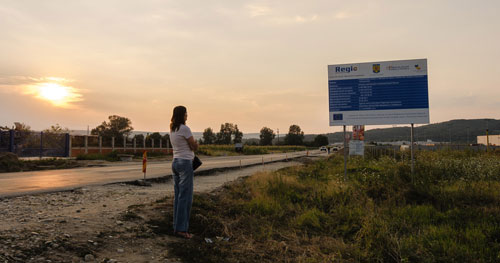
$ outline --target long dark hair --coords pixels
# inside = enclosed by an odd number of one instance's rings
[[[171,120],[170,126],[170,130],[175,132],[176,131],[178,130],[181,124],[184,124],[185,126],[185,115],[187,111],[186,107],[182,106],[176,106],[173,110],[173,114]]]

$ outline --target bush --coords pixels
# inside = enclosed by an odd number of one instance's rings
[[[287,168],[274,173],[259,173],[225,189],[216,196],[204,195],[192,204],[195,210],[202,204],[211,204],[203,209],[210,212],[210,219],[202,225],[209,225],[214,219],[225,231],[235,237],[230,246],[217,245],[209,246],[200,239],[183,246],[183,251],[173,250],[178,255],[198,252],[206,254],[215,261],[226,262],[235,262],[242,258],[263,262],[281,261],[286,258],[293,262],[337,261],[366,262],[496,262],[500,256],[500,184],[500,159],[497,155],[444,151],[432,152],[418,152],[417,157],[416,173],[412,176],[408,161],[398,161],[387,157],[367,158],[352,158],[348,165],[348,179],[344,182],[343,157],[336,156],[297,167]],[[198,218],[209,218],[200,214]]]
[[[9,172],[32,171],[42,170],[57,169],[64,169],[73,168],[81,166],[80,164],[72,160],[60,159],[53,158],[37,160],[19,160],[15,154],[9,153],[0,153],[0,172]]]
[[[273,153],[281,153],[297,151],[303,151],[307,150],[305,146],[257,146],[245,145],[243,148],[243,155],[255,155]],[[196,153],[211,156],[230,156],[240,154],[235,151],[235,147],[232,145],[201,145]]]
[[[98,154],[100,153],[94,154],[80,154],[75,158],[78,160],[104,160],[112,162],[119,161],[120,161],[120,158],[118,156],[118,152],[116,151],[112,151],[111,153],[103,154]]]
[[[4,152],[6,153],[0,153],[0,172],[14,172],[21,171],[21,165],[18,159],[17,155],[9,152]]]

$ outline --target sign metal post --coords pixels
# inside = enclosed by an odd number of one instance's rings
[[[411,143],[410,149],[411,151],[411,168],[412,180],[413,182],[414,170],[414,125],[415,124],[411,123],[411,141],[410,139]]]
[[[347,142],[346,129],[346,125],[343,125],[343,129],[344,147],[344,180],[345,182],[347,179]]]

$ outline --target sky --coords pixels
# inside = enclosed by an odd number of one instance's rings
[[[500,1],[400,1],[313,1],[286,0],[281,1],[211,0],[200,1],[136,0],[73,0],[0,0],[0,126],[12,126],[14,122],[22,122],[39,131],[57,123],[72,130],[95,128],[112,114],[129,118],[135,130],[167,132],[174,105],[185,105],[188,110],[188,126],[199,133],[209,126],[217,131],[223,122],[235,123],[245,133],[259,132],[264,125],[285,134],[291,124],[298,124],[305,133],[324,133],[340,131],[341,127],[330,127],[328,119],[328,86],[327,65],[349,63],[428,58],[430,123],[455,119],[500,118]]]

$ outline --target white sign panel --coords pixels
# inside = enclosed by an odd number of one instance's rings
[[[355,125],[411,124],[409,123],[420,124],[429,123],[429,110],[427,64],[427,59],[418,59],[416,60],[406,60],[348,64],[328,65],[329,103],[329,118],[330,126]]]
[[[349,143],[349,155],[359,155],[363,156],[364,154],[364,141],[355,140],[351,140]]]

